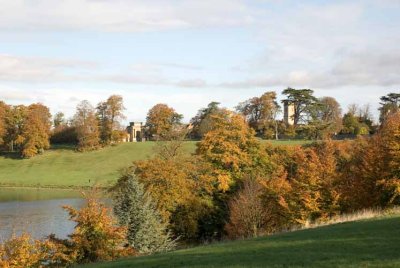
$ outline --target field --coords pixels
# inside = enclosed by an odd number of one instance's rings
[[[21,159],[11,154],[0,155],[0,185],[5,186],[57,187],[62,188],[89,186],[95,184],[106,184],[117,179],[120,170],[131,165],[132,161],[149,158],[153,153],[154,142],[146,142],[142,143],[126,143],[115,146],[111,146],[94,152],[78,153],[70,146],[59,146],[31,159]],[[195,151],[195,146],[196,142],[189,142],[184,143],[184,148],[187,153],[191,153]],[[273,144],[301,144],[305,141],[273,141]]]
[[[157,267],[186,267],[190,268],[209,267],[296,267],[400,267],[400,215],[388,217],[384,217],[354,222],[349,222],[311,229],[292,232],[249,240],[221,243],[177,251],[164,254],[126,259],[108,263],[98,263],[94,265],[89,265],[84,267],[112,268],[119,267],[140,267],[144,268]]]

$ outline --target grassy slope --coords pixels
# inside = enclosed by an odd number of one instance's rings
[[[16,159],[5,156],[0,156],[0,185],[19,186],[52,186],[59,187],[82,186],[93,185],[94,182],[105,183],[115,180],[118,176],[119,170],[128,166],[135,160],[144,159],[152,155],[154,143],[149,142],[143,143],[126,143],[115,146],[105,148],[96,152],[77,153],[72,148],[64,147],[53,149],[45,152],[45,154],[37,156],[31,159]],[[185,147],[186,153],[194,152],[195,148],[195,142],[186,142]],[[301,144],[305,141],[274,141],[273,144]]]
[[[312,229],[298,231],[250,240],[223,243],[177,251],[153,256],[132,258],[109,263],[104,263],[86,266],[90,267],[141,267],[145,268],[154,267],[222,267],[347,267],[400,267],[400,215],[397,216],[339,224]]]

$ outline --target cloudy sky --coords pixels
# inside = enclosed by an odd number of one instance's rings
[[[0,0],[0,99],[12,104],[28,104],[34,102],[41,102],[49,106],[52,112],[63,111],[69,116],[73,114],[75,107],[80,100],[86,99],[95,104],[113,94],[119,94],[124,97],[128,120],[144,120],[148,109],[159,102],[168,104],[184,115],[187,122],[201,108],[211,101],[220,101],[224,107],[233,108],[238,102],[271,90],[280,92],[287,87],[314,89],[317,96],[334,96],[345,110],[350,103],[364,104],[369,102],[375,110],[378,106],[379,97],[388,93],[400,91],[400,0],[357,1],[215,0],[64,0]]]

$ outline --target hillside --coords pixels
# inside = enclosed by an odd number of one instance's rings
[[[338,224],[312,229],[298,231],[249,240],[222,243],[183,250],[152,256],[127,259],[114,262],[90,265],[84,267],[112,268],[119,267],[188,267],[192,268],[207,267],[341,267],[400,267],[400,215],[385,217],[368,220]]]
[[[41,186],[65,188],[72,187],[89,186],[96,182],[101,184],[113,181],[118,177],[119,170],[128,166],[135,160],[150,158],[153,153],[154,142],[145,142],[143,143],[124,143],[117,146],[111,146],[98,151],[81,153],[75,152],[73,147],[67,146],[59,146],[47,151],[43,155],[39,155],[30,159],[21,159],[14,155],[0,155],[0,185],[5,186],[32,186],[39,187]],[[184,148],[187,153],[194,152],[196,142],[189,141],[184,143]],[[273,144],[301,144],[306,141],[273,141]]]

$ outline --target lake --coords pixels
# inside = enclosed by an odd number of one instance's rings
[[[0,188],[0,241],[10,238],[13,233],[18,234],[25,232],[31,234],[33,238],[39,239],[43,238],[52,233],[56,234],[58,238],[66,238],[73,230],[75,223],[69,220],[68,213],[62,209],[62,205],[68,205],[77,208],[83,207],[85,201],[81,197],[80,192],[73,190],[43,189],[21,188]]]

